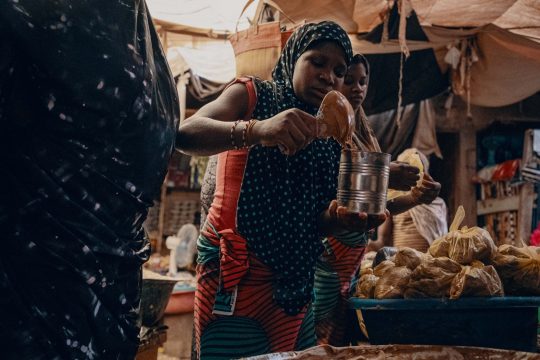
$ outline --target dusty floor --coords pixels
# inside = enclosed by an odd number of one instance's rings
[[[180,360],[180,358],[167,355],[163,353],[158,353],[158,355],[157,359],[160,360]]]

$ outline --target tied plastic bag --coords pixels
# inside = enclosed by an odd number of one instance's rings
[[[384,276],[385,273],[395,267],[395,263],[391,261],[387,260],[385,260],[375,267],[373,273],[375,276],[380,277]]]
[[[370,298],[374,298],[375,289],[377,282],[379,279],[378,277],[372,274],[364,274],[360,279],[357,286],[356,292],[356,296],[366,299]]]
[[[517,247],[505,244],[500,246],[493,262],[503,282],[505,289],[508,294],[521,295],[540,295],[540,247],[535,247],[531,246],[525,247]]]
[[[461,265],[447,257],[441,257],[437,258],[430,258],[422,263],[412,272],[409,283],[404,295],[405,298],[432,298],[449,297],[451,284],[454,278],[462,269]]]
[[[413,270],[424,261],[431,257],[429,254],[426,254],[411,248],[405,247],[399,249],[395,256],[394,261],[397,266],[404,266],[412,270]]]
[[[373,275],[374,273],[374,269],[370,267],[360,268],[360,277],[364,276],[365,275]]]
[[[385,272],[383,276],[377,281],[375,288],[374,295],[376,299],[391,299],[402,298],[405,291],[411,275],[411,270],[406,267],[402,266],[403,267],[395,267]]]
[[[424,172],[424,167],[419,155],[417,149],[412,148],[406,150],[398,156],[397,161],[406,163],[419,169],[419,173],[420,177],[416,185],[418,188],[422,183]],[[402,196],[409,194],[412,191],[404,191],[389,189],[387,193],[387,200],[389,200]]]
[[[449,233],[433,242],[429,249],[429,254],[435,257],[445,256],[463,265],[471,264],[474,260],[490,262],[496,254],[496,247],[489,233],[484,229],[477,227],[468,228],[465,226],[458,230],[458,228],[464,217],[465,213],[463,207],[459,206],[453,221],[450,227]]]
[[[486,266],[480,262],[476,261],[469,266],[464,266],[463,268],[454,278],[451,285],[450,294],[450,299],[457,299],[461,297],[481,297],[504,296],[503,286],[498,274],[494,267],[490,265]]]

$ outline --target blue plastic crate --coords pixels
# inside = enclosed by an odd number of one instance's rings
[[[361,311],[371,344],[379,345],[386,344],[407,344],[473,346],[536,352],[537,346],[538,308],[540,304],[540,297],[500,297],[496,298],[466,298],[454,300],[446,299],[390,299],[386,300],[350,298],[350,307]]]

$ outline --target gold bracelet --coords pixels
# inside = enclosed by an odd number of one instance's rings
[[[251,121],[250,119],[247,129],[247,137],[245,145],[248,146],[248,144],[255,145],[249,140],[251,139],[252,131],[252,130],[254,126],[259,120],[252,119]]]

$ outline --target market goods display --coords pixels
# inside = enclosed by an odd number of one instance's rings
[[[456,299],[471,296],[481,297],[504,296],[503,286],[499,277],[494,267],[490,265],[486,266],[480,262],[474,262],[469,266],[464,266],[460,272],[453,279],[450,290],[450,299]]]
[[[362,275],[358,284],[357,295],[358,297],[367,299],[375,297],[375,289],[377,282],[379,278],[371,273],[372,274],[368,274]]]
[[[429,249],[429,253],[435,257],[446,256],[455,261],[463,265],[471,264],[475,260],[487,262],[491,261],[495,255],[497,249],[489,233],[484,229],[477,227],[467,228],[466,226],[458,230],[458,228],[465,215],[462,205],[460,206],[452,223],[449,233],[438,239],[433,242]]]
[[[514,246],[505,244],[500,246],[496,255],[493,261],[494,265],[502,280],[507,293],[515,295],[540,295],[540,247],[534,247],[532,246],[519,248]]]
[[[377,299],[391,299],[402,298],[405,291],[411,275],[411,270],[406,267],[402,266],[400,267],[393,267],[385,272],[382,277],[377,280],[376,285],[374,291],[374,297]]]
[[[446,257],[441,257],[437,258],[429,258],[418,266],[411,274],[410,281],[404,294],[404,298],[432,298],[449,297],[451,284],[454,278],[462,269],[458,263]]]
[[[398,250],[395,256],[394,261],[397,266],[404,266],[410,269],[413,270],[418,266],[424,261],[429,259],[431,256],[411,248],[406,247]]]
[[[385,273],[395,267],[395,263],[394,262],[389,260],[386,260],[382,262],[375,267],[374,268],[374,275],[378,277],[382,277]]]
[[[460,206],[449,229],[449,233],[434,242],[426,254],[408,247],[401,248],[385,247],[379,250],[375,256],[370,269],[367,262],[363,267],[356,291],[356,296],[363,298],[388,299],[405,298],[445,298],[456,299],[464,297],[498,297],[506,295],[529,296],[540,296],[540,247],[528,246],[518,247],[506,244],[497,249],[492,239],[487,231],[478,227],[458,229],[465,215],[464,208]]]

